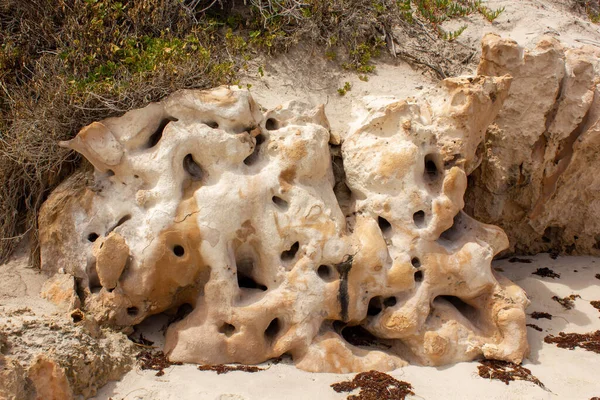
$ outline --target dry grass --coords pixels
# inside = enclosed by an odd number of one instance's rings
[[[386,49],[414,63],[429,66],[441,77],[450,74],[446,55],[440,56],[431,43],[455,38],[457,34],[440,31],[439,24],[445,20],[480,11],[477,1],[463,0],[98,0],[5,0],[0,3],[0,227],[0,263],[5,262],[20,240],[27,235],[33,239],[32,260],[36,266],[39,262],[36,222],[39,208],[51,190],[77,168],[81,161],[76,155],[57,146],[58,141],[70,139],[85,125],[158,100],[176,90],[184,88],[206,88],[228,83],[235,83],[238,72],[249,65],[258,53],[271,54],[283,51],[300,40],[322,46],[325,54],[343,67],[365,74],[374,70],[370,60]],[[398,26],[410,35],[413,45],[402,48],[392,32]]]

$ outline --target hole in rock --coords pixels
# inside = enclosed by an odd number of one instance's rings
[[[175,245],[173,248],[173,253],[178,257],[182,257],[185,253],[185,252],[184,248],[180,245]]]
[[[379,218],[378,216],[378,224],[381,231],[384,236],[388,236],[391,234],[392,228],[392,227],[389,221],[384,218],[380,216]]]
[[[219,332],[226,335],[228,337],[232,336],[235,331],[235,326],[231,324],[227,323],[225,323],[219,328]]]
[[[170,118],[166,118],[162,119],[159,125],[153,134],[149,137],[148,141],[147,148],[151,148],[155,146],[156,146],[162,137],[164,129],[169,123],[173,121],[178,121],[176,120],[178,119],[169,117]]]
[[[253,278],[254,262],[252,259],[238,259],[236,261],[238,288],[254,289],[258,289],[265,292],[268,288],[264,285],[259,283]]]
[[[270,341],[271,341],[276,337],[279,332],[281,328],[279,319],[275,317],[270,323],[266,329],[264,333],[266,338]]]
[[[206,125],[213,129],[215,129],[219,128],[219,124],[215,121],[209,121],[204,123],[206,124]]]
[[[413,218],[414,222],[418,229],[424,227],[425,223],[425,213],[423,210],[419,210],[413,214]]]
[[[369,302],[367,311],[367,315],[372,316],[379,314],[383,309],[382,300],[380,296],[377,296],[372,298]]]
[[[186,317],[193,311],[193,307],[192,305],[188,303],[184,303],[179,306],[174,314],[170,317],[168,321],[168,325],[179,321],[184,319]]]
[[[106,173],[108,177],[114,176],[115,174],[113,170],[112,169],[108,169]]]
[[[97,233],[93,232],[88,235],[87,240],[90,242],[94,242],[98,239],[99,235]]]
[[[82,311],[78,309],[75,309],[71,314],[72,321],[75,323],[81,322],[84,318],[84,315]]]
[[[201,180],[204,174],[204,172],[200,165],[195,161],[192,154],[187,154],[183,160],[183,167],[186,172],[191,176],[192,180]]]
[[[390,297],[389,297],[384,300],[383,303],[385,307],[391,307],[395,305],[396,305],[397,302],[396,297],[392,297],[394,296]]]
[[[265,124],[266,129],[270,131],[279,129],[279,123],[276,119],[272,118],[268,118]]]
[[[363,327],[359,325],[355,326],[348,326],[342,329],[341,333],[343,338],[349,343],[355,346],[371,346],[379,344],[378,339]]]
[[[254,164],[258,159],[259,154],[261,145],[263,144],[265,140],[265,136],[262,134],[260,134],[255,137],[256,143],[256,144],[253,151],[249,156],[244,159],[244,164],[248,165],[249,166]]]
[[[264,285],[257,283],[253,278],[246,275],[242,273],[238,272],[237,275],[238,284],[239,288],[258,289],[262,291],[266,291],[267,289],[268,288]]]
[[[136,307],[130,307],[128,308],[127,309],[127,314],[130,316],[134,317],[138,315],[139,311],[140,310]]]
[[[414,278],[415,282],[421,282],[423,279],[423,273],[422,271],[418,271],[414,273]]]
[[[281,209],[285,211],[286,210],[287,210],[289,206],[287,201],[277,196],[273,196],[272,199],[273,203]]]
[[[447,301],[453,305],[460,313],[468,319],[471,320],[476,316],[477,312],[476,308],[468,304],[458,297],[455,296],[445,295],[435,297],[434,302],[438,299],[443,299]]]
[[[460,233],[459,229],[461,221],[461,217],[460,213],[454,217],[453,221],[453,225],[449,228],[441,233],[439,238],[450,242],[454,241],[458,239],[460,235]]]
[[[299,242],[295,242],[290,248],[291,249],[282,252],[281,255],[281,260],[284,261],[288,262],[294,259],[299,249]]]
[[[323,280],[328,282],[334,280],[336,277],[332,267],[327,265],[320,265],[317,270],[317,273],[319,277]]]
[[[421,266],[421,262],[420,262],[419,258],[415,257],[411,259],[411,265],[412,263],[413,267],[418,268]]]
[[[432,154],[427,154],[429,155],[426,155],[424,160],[425,166],[425,178],[430,181],[434,181],[438,178],[440,174],[439,169],[436,162],[436,155]]]

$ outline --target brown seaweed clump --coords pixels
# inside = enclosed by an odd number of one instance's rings
[[[352,395],[348,396],[347,400],[401,400],[405,399],[407,395],[414,395],[412,384],[406,382],[397,380],[389,375],[378,371],[370,371],[357,374],[352,381],[341,382],[330,385],[337,393],[346,392],[350,392],[360,387],[360,392],[356,395]]]
[[[559,332],[558,336],[549,335],[544,338],[544,342],[551,344],[555,344],[561,348],[573,350],[577,347],[600,354],[600,330],[584,334]]]
[[[535,311],[537,312],[533,312],[530,314],[531,318],[538,320],[541,319],[545,319],[552,320],[552,315],[546,312],[539,312]]]
[[[591,301],[590,304],[599,311],[600,311],[600,301]]]
[[[556,273],[551,269],[546,267],[542,268],[539,268],[534,272],[531,273],[542,277],[556,278],[560,278],[560,274]]]
[[[141,369],[145,370],[149,369],[157,371],[156,376],[160,376],[164,375],[164,369],[169,367],[173,365],[183,365],[179,362],[170,362],[166,356],[162,351],[155,352],[149,351],[143,351],[138,354],[137,358],[141,365]]]
[[[562,305],[565,309],[569,310],[574,308],[575,304],[574,305],[574,300],[578,298],[582,298],[580,297],[582,296],[573,294],[572,295],[562,298],[557,297],[559,296],[553,296],[552,299]]]
[[[522,380],[531,382],[545,389],[544,384],[539,379],[532,375],[530,370],[520,365],[508,362],[497,360],[482,360],[478,368],[479,376],[489,379],[499,380],[508,385],[510,381]]]

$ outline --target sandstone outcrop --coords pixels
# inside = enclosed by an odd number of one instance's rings
[[[508,74],[514,79],[503,107],[495,121],[490,127],[480,149],[481,164],[470,177],[466,198],[466,211],[476,219],[502,227],[510,239],[510,252],[534,254],[545,251],[600,255],[600,191],[600,154],[600,50],[593,45],[575,49],[564,48],[554,37],[545,37],[531,50],[524,49],[512,40],[489,34],[483,38],[482,56],[478,70],[480,75],[501,76]]]
[[[483,357],[520,362],[527,352],[524,308],[529,303],[523,291],[491,269],[491,258],[509,245],[503,230],[477,222],[462,211],[468,175],[478,164],[478,148],[510,89],[510,76],[446,79],[439,87],[416,98],[376,105],[353,125],[341,147],[339,162],[332,164],[329,126],[322,108],[294,102],[263,112],[247,91],[223,87],[208,91],[179,91],[161,102],[85,127],[76,138],[63,144],[83,154],[94,167],[93,173],[77,173],[57,189],[43,206],[39,222],[43,270],[54,272],[59,266],[76,278],[88,314],[101,323],[127,330],[155,313],[179,311],[177,320],[168,327],[165,350],[172,361],[207,363],[257,363],[288,353],[299,368],[311,371],[346,372],[374,369],[389,370],[410,363],[437,365]],[[366,336],[374,346],[362,346]]]
[[[8,312],[0,318],[0,399],[28,400],[39,399],[66,400],[79,397],[88,398],[94,396],[97,390],[109,381],[118,379],[132,368],[136,351],[135,346],[122,334],[99,328],[93,320],[89,320],[82,312],[78,311],[70,319],[57,316],[39,316],[26,309]]]

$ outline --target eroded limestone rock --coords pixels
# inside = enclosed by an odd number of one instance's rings
[[[490,268],[491,258],[509,244],[501,229],[477,222],[462,212],[468,175],[478,164],[476,151],[507,94],[511,77],[446,79],[437,89],[416,98],[374,106],[354,124],[342,145],[343,170],[333,171],[329,127],[323,108],[293,102],[263,113],[248,92],[223,87],[209,91],[179,91],[161,102],[85,127],[75,139],[64,144],[83,154],[95,167],[93,178],[82,172],[69,179],[51,195],[41,211],[40,232],[43,269],[51,271],[60,265],[77,278],[88,312],[102,323],[127,329],[154,314],[188,308],[191,312],[167,328],[166,349],[172,361],[204,363],[258,363],[288,352],[298,367],[310,371],[344,372],[393,369],[409,362],[433,365],[484,357],[520,362],[527,352],[524,308],[529,303],[523,291]],[[375,337],[375,347],[364,347],[351,338],[357,334]]]
[[[543,38],[534,49],[524,49],[514,41],[490,34],[483,38],[482,57],[478,70],[479,74],[491,76],[512,75],[513,81],[508,96],[494,124],[489,128],[481,149],[482,164],[471,176],[466,198],[467,211],[477,219],[502,226],[511,240],[510,250],[519,253],[536,253],[549,250],[585,254],[600,254],[600,195],[600,177],[597,172],[600,168],[600,91],[600,50],[592,45],[576,49],[565,49],[554,37]]]
[[[18,311],[8,312],[0,319],[0,392],[0,398],[20,400],[47,399],[65,400],[82,396],[86,398],[94,396],[99,388],[111,380],[119,379],[132,368],[137,350],[124,334],[114,332],[109,329],[101,329],[81,312],[75,314],[73,319],[56,316],[39,316],[31,312]]]

